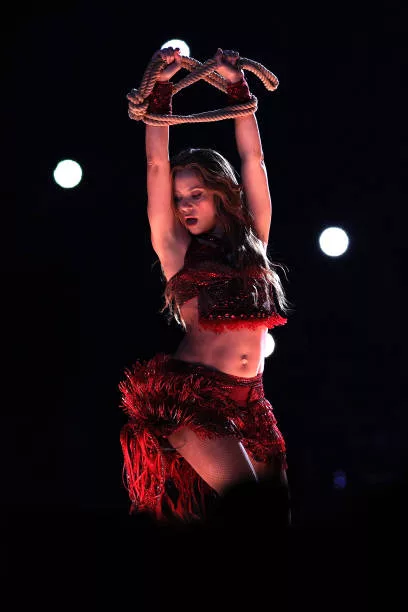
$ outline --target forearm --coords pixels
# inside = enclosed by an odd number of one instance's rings
[[[145,137],[146,143],[146,181],[148,201],[148,215],[152,231],[155,235],[157,241],[157,224],[163,214],[167,214],[166,211],[170,211],[171,193],[171,187],[170,166],[168,149],[169,131],[168,126],[154,126],[146,125]]]
[[[145,134],[146,160],[148,165],[168,163],[169,159],[169,126],[153,126],[147,124]]]
[[[262,149],[261,140],[255,113],[251,113],[242,117],[236,117],[234,121],[236,146],[242,162],[248,159],[262,160],[263,156]],[[230,105],[248,102],[251,98],[250,91],[244,75],[241,70],[234,78],[228,81],[227,89],[228,103]]]
[[[242,117],[238,117],[234,119],[235,127],[235,134],[236,144],[239,156],[242,162],[249,159],[262,160],[263,158],[263,153],[261,139],[255,114],[253,113]]]
[[[159,163],[168,162],[169,158],[169,125],[157,126],[146,124],[145,144],[146,148],[146,156],[148,165]],[[172,100],[173,84],[168,81],[156,82],[149,97],[148,112],[158,115],[168,114],[172,114]]]

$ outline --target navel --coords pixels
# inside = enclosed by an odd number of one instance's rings
[[[246,366],[248,363],[248,355],[245,354],[241,356],[241,365]]]

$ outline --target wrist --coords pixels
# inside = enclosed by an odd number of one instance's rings
[[[242,74],[239,80],[232,83],[227,83],[227,91],[228,103],[231,104],[246,102],[251,99],[251,95],[249,89],[248,84],[243,74]]]
[[[243,71],[242,70],[234,77],[229,79],[225,79],[227,83],[227,85],[233,85],[240,82],[245,78],[244,75]]]
[[[157,81],[154,86],[149,98],[148,112],[154,114],[172,114],[172,108],[173,82],[168,81]]]

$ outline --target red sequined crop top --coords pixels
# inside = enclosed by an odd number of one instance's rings
[[[269,329],[286,323],[287,319],[277,314],[271,282],[264,279],[264,274],[258,266],[248,267],[248,283],[244,282],[243,273],[229,265],[223,238],[209,232],[197,236],[193,236],[185,256],[183,268],[167,281],[166,292],[170,291],[174,296],[174,304],[180,309],[183,304],[194,297],[198,296],[199,327],[218,333],[223,331],[244,328],[254,329],[260,326],[265,326]]]

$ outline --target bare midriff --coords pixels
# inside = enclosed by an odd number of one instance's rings
[[[206,365],[231,375],[250,378],[264,371],[265,350],[267,331],[267,326],[260,326],[254,330],[250,329],[240,329],[215,333],[209,330],[203,329],[199,326],[198,313],[198,298],[194,297],[181,307],[181,314],[186,326],[186,333],[172,357],[185,361]]]

